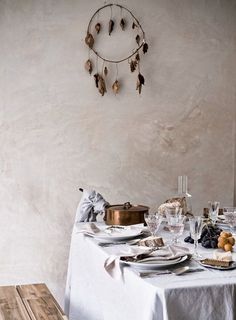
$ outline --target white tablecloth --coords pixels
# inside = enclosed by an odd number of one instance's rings
[[[187,320],[236,320],[236,270],[226,271],[220,271],[207,268],[204,272],[187,273],[181,276],[176,276],[172,274],[168,274],[149,278],[140,278],[134,270],[128,266],[123,269],[124,275],[123,280],[114,280],[104,269],[104,262],[109,255],[119,252],[126,245],[122,245],[111,247],[99,247],[96,240],[75,231],[72,234],[65,301],[65,310],[70,320]],[[202,254],[209,256],[212,254],[210,249],[200,248]],[[196,262],[191,261],[192,266],[196,266]],[[194,245],[187,245],[191,248]]]

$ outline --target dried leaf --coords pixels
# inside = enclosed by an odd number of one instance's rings
[[[120,84],[118,80],[117,80],[113,83],[112,88],[113,92],[116,94],[119,92],[120,88]]]
[[[104,96],[104,94],[106,91],[106,87],[104,79],[100,76],[99,75],[98,85],[98,89],[101,95]]]
[[[142,86],[139,81],[140,80],[137,80],[136,89],[137,91],[138,89],[139,94],[141,94]]]
[[[98,35],[101,29],[101,25],[102,24],[98,23],[95,25],[95,29],[97,33]]]
[[[110,18],[109,25],[109,34],[110,36],[114,28],[114,21],[111,19]]]
[[[148,44],[146,43],[144,43],[143,48],[143,53],[145,54],[148,50]]]
[[[91,75],[93,68],[92,63],[90,59],[88,59],[85,64],[85,68],[89,73]]]
[[[137,44],[140,45],[140,36],[138,34],[135,39],[136,39]]]
[[[90,47],[88,48],[92,48],[94,43],[94,39],[92,35],[93,34],[87,33],[85,40],[85,43]]]
[[[132,29],[135,29],[137,26],[135,22],[133,22],[132,27]]]
[[[135,57],[136,61],[140,61],[140,56],[138,52]]]
[[[136,86],[136,91],[137,89],[140,95],[142,90],[142,85],[144,85],[145,80],[143,76],[142,76],[139,72],[137,81]]]
[[[136,60],[131,60],[130,64],[130,68],[131,72],[134,72],[136,70],[137,62]]]
[[[94,73],[95,84],[98,89],[98,84],[100,76],[97,72],[95,75]]]
[[[104,75],[107,76],[108,72],[108,70],[106,66],[104,69]]]
[[[124,31],[126,24],[125,20],[122,18],[120,22],[120,26],[123,31]]]
[[[145,81],[145,80],[142,74],[139,73],[138,76],[139,81],[141,85],[144,85]]]

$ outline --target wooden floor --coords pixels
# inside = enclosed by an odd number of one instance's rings
[[[50,292],[45,284],[33,284],[31,285],[7,286],[0,286],[0,320],[67,320],[67,318],[57,302]]]

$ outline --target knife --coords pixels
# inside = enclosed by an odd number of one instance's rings
[[[139,276],[144,278],[146,277],[150,277],[166,274],[175,274],[175,270],[174,269],[172,270],[163,270],[157,271],[143,272],[139,272],[138,274]],[[201,268],[191,268],[182,273],[183,275],[183,273],[187,273],[198,272],[205,271],[205,269]]]

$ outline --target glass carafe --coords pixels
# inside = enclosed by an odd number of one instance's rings
[[[185,175],[181,176],[178,176],[178,197],[182,198],[184,197],[186,202],[185,204],[185,208],[183,208],[183,210],[185,214],[187,213],[192,214],[192,195],[188,193],[188,177]]]

